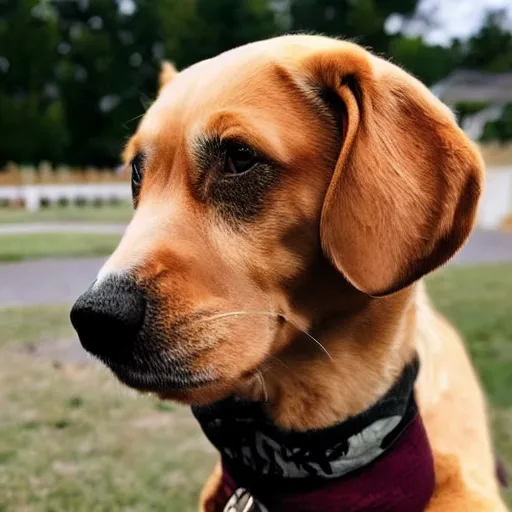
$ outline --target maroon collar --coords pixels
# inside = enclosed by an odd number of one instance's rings
[[[265,507],[260,509],[272,512],[338,512],[383,511],[417,512],[425,509],[433,493],[434,487],[434,475],[432,454],[426,433],[420,415],[416,414],[388,450],[373,462],[361,469],[334,480],[328,480],[309,488],[299,484],[295,489],[289,488],[285,490],[280,486],[269,483],[263,487],[254,488],[238,478],[224,464],[222,482],[215,499],[218,512],[222,511],[231,496],[241,487],[247,488],[253,497]],[[256,507],[248,510],[261,510]]]
[[[368,409],[338,424],[322,429],[302,432],[281,430],[268,417],[262,404],[231,397],[211,405],[191,408],[205,434],[220,452],[223,466],[223,480],[217,496],[217,511],[242,511],[315,512],[390,511],[416,512],[424,509],[433,493],[434,485],[433,461],[427,436],[417,409],[413,389],[420,365],[416,358],[405,367],[401,375],[388,392]],[[242,505],[248,496],[263,506],[250,508]],[[226,504],[239,500],[240,506],[225,508]]]

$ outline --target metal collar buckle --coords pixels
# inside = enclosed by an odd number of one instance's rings
[[[255,500],[246,489],[242,488],[238,488],[231,497],[228,501],[223,511],[224,512],[268,512],[266,508]]]

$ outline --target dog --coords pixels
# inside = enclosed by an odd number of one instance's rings
[[[506,511],[499,491],[483,393],[460,337],[431,305],[421,278],[448,261],[466,241],[473,227],[485,169],[478,152],[455,122],[452,112],[416,79],[398,67],[351,42],[310,35],[290,35],[248,44],[177,72],[169,62],[162,66],[159,93],[124,150],[124,162],[131,167],[135,212],[120,244],[100,271],[94,284],[74,304],[70,317],[84,347],[106,364],[123,384],[191,406],[201,426],[222,456],[200,495],[200,510],[335,511],[363,510]]]

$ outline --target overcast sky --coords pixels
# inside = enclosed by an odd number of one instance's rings
[[[508,14],[508,23],[512,22],[512,0],[423,0],[420,5],[419,10],[433,17],[437,27],[428,29],[421,23],[409,25],[407,32],[411,35],[421,33],[430,44],[448,44],[452,38],[466,38],[479,29],[485,17],[486,10],[505,8]],[[391,17],[387,25],[390,31],[397,31],[401,25],[399,18]]]

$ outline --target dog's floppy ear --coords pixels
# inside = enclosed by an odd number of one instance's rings
[[[174,66],[170,61],[164,60],[161,64],[159,79],[159,90],[160,90],[173,79],[174,79],[178,72]]]
[[[321,240],[324,253],[353,286],[369,295],[382,296],[403,288],[447,261],[465,242],[473,225],[483,178],[483,167],[480,155],[456,124],[450,111],[430,93],[426,87],[399,68],[370,54],[356,45],[338,42],[339,47],[310,56],[307,63],[308,73],[316,85],[335,93],[341,132],[341,151],[324,202],[321,219]]]

